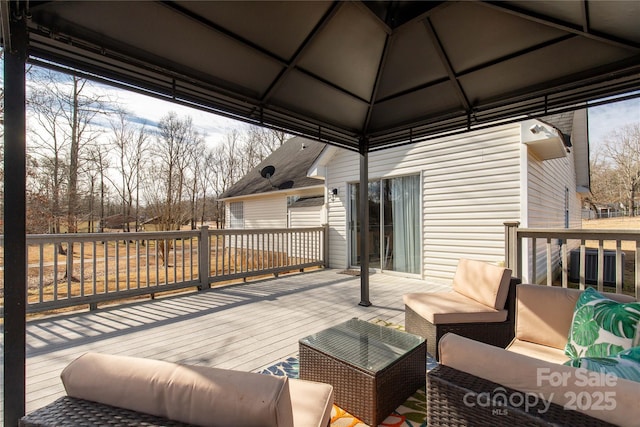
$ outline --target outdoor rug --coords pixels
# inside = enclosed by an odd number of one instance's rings
[[[380,424],[380,426],[389,427],[426,427],[426,392],[425,388],[421,388],[410,397]],[[264,369],[259,373],[272,375],[285,376],[292,378],[298,378],[299,374],[299,361],[297,356],[293,356]],[[334,404],[332,411],[330,427],[367,427],[367,425]],[[436,361],[428,356],[427,363],[427,371],[437,365]],[[383,321],[375,321],[375,323],[382,324],[386,326],[402,329],[402,327],[390,324]]]

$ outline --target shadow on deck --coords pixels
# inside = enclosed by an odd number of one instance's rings
[[[354,317],[366,320],[378,319],[400,324],[404,323],[403,294],[409,292],[435,292],[447,289],[447,285],[431,285],[424,281],[374,273],[370,278],[370,295],[373,306],[360,307],[360,278],[342,274],[337,270],[322,270],[239,284],[213,288],[202,292],[177,294],[161,298],[118,305],[90,312],[76,312],[36,319],[27,323],[27,413],[47,404],[65,393],[59,378],[61,370],[76,357],[88,351],[152,358],[169,361],[248,371],[256,371],[297,353],[299,338]]]

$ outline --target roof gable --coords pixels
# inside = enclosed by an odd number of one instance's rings
[[[308,171],[324,148],[326,144],[300,137],[295,137],[288,140],[258,165],[221,195],[221,199],[277,191],[302,188],[319,185],[319,180],[308,176]],[[268,178],[262,176],[261,171],[268,166],[273,166],[275,170],[272,176]]]

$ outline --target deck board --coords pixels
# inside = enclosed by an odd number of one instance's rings
[[[404,323],[402,295],[409,292],[434,292],[450,289],[445,285],[429,284],[425,281],[382,274],[370,275],[371,307],[360,307],[360,281],[358,277],[340,274],[338,270],[321,270],[215,288],[207,291],[187,293],[104,308],[93,312],[83,311],[33,320],[27,323],[27,413],[51,402],[65,393],[58,375],[75,358],[88,351],[143,357],[246,371],[257,371],[297,353],[299,338],[355,317],[365,320],[379,319],[400,324]]]

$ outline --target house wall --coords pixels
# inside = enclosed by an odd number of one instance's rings
[[[289,210],[289,223],[291,228],[306,227],[317,227],[321,225],[321,216],[322,206],[312,206],[314,207],[291,208]]]
[[[275,192],[245,197],[240,197],[229,199],[225,205],[225,220],[226,228],[229,228],[230,220],[230,210],[229,206],[231,202],[243,202],[244,224],[244,228],[248,229],[253,228],[287,228],[288,221],[287,214],[287,197],[295,195],[302,197],[307,197],[319,195],[323,195],[324,189],[320,187],[307,189],[300,189],[294,192]],[[320,225],[319,221],[315,225]]]
[[[422,256],[422,275],[426,280],[451,282],[459,258],[466,257],[499,263],[504,261],[504,221],[520,220],[521,187],[520,182],[520,129],[518,125],[507,125],[460,135],[447,137],[374,152],[369,155],[369,180],[418,173],[422,175],[422,233],[423,237]],[[348,196],[347,192],[348,184],[359,181],[359,154],[340,150],[328,161],[326,177],[327,188],[338,188],[338,199],[329,202],[328,220],[330,227],[330,267],[347,268],[349,248],[347,216]]]
[[[569,213],[569,221],[568,228],[581,228],[582,223],[581,200],[576,187],[576,171],[574,155],[574,150],[570,150],[567,157],[542,161],[530,152],[527,152],[527,164],[526,175],[528,192],[526,203],[528,207],[526,220],[520,225],[530,228],[565,228],[565,204],[568,203]],[[531,256],[532,244],[529,243],[528,266],[523,270],[522,279],[528,282],[546,283],[547,267],[546,241],[538,240],[536,244],[536,270],[535,281],[531,267]],[[553,266],[560,267],[560,255],[561,247],[558,241],[552,241],[551,253]],[[567,246],[568,250],[574,249],[579,243],[570,241]],[[569,190],[565,197],[565,189]],[[560,272],[554,271],[555,275]]]

